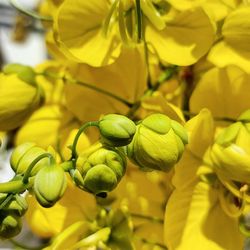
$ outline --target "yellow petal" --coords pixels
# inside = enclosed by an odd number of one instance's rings
[[[165,226],[164,235],[166,244],[170,250],[184,250],[188,249],[197,250],[229,250],[242,249],[244,240],[238,229],[238,223],[236,219],[228,217],[221,208],[218,199],[217,189],[216,191],[206,183],[198,182],[194,185],[183,190],[176,189],[170,198],[166,208],[165,221]]]
[[[249,18],[250,12],[250,6],[243,6],[230,13],[226,19],[222,27],[222,32],[223,42],[219,43],[215,47],[211,52],[209,56],[210,60],[215,63],[219,66],[223,66],[232,64],[236,65],[240,67],[248,72],[250,71],[249,63],[250,57],[250,51],[249,47],[250,39],[250,31],[249,33],[250,26],[250,22]]]
[[[214,134],[214,130],[213,119],[210,111],[206,109],[203,109],[199,114],[190,120],[185,124],[185,128],[188,130],[189,136],[189,142],[187,146],[188,148],[195,156],[202,158],[205,152],[210,145],[213,141]]]
[[[93,196],[83,191],[76,187],[72,183],[68,183],[68,186],[64,195],[53,207],[49,208],[44,208],[38,204],[34,197],[29,195],[27,198],[29,204],[29,208],[26,214],[26,219],[32,231],[37,235],[43,238],[46,238],[55,236],[72,224],[79,221],[85,220],[93,216],[94,219],[95,209],[95,200]]]
[[[10,130],[18,127],[24,123],[27,118],[31,115],[34,110],[38,108],[41,103],[42,99],[42,92],[40,88],[35,85],[29,84],[21,80],[14,74],[7,75],[0,73],[0,90],[1,88],[0,95],[0,130]]]
[[[37,65],[35,69],[38,74],[36,78],[38,85],[42,87],[45,93],[46,103],[53,104],[65,104],[65,100],[63,92],[64,83],[62,79],[56,79],[52,77],[48,77],[43,75],[38,75],[40,74],[48,72],[53,75],[60,77],[63,77],[65,74],[66,66],[65,66],[57,61],[51,61],[46,61],[41,64]]]
[[[151,43],[154,47],[158,54],[161,59],[165,62],[178,65],[189,65],[194,63],[206,53],[209,49],[213,42],[214,36],[214,29],[213,25],[211,21],[202,8],[197,8],[193,10],[188,10],[183,12],[179,14],[171,21],[167,22],[167,25],[165,29],[161,31],[156,30],[152,26],[148,25],[146,29],[146,41]]]
[[[88,63],[89,64],[96,67],[106,65],[114,62],[114,59],[120,55],[120,43],[118,43],[117,37],[110,34],[106,39],[102,33],[102,24],[109,10],[109,6],[107,1],[91,0],[93,1],[65,0],[62,4],[57,12],[55,19],[55,26],[54,26],[58,42],[64,47],[66,54],[71,56],[71,58],[78,62]]]
[[[133,48],[127,48],[123,50],[120,56],[114,64],[100,68],[95,68],[82,64],[71,68],[71,74],[75,76],[82,82],[84,82],[101,89],[112,93],[132,103],[136,102],[146,89],[146,84],[147,74],[143,51],[141,46]],[[125,114],[129,109],[122,103],[111,97],[80,85],[74,84],[67,84],[65,89],[66,95],[67,107],[82,121],[89,121],[99,119],[100,115],[110,113],[121,113]]]
[[[154,113],[159,112],[157,113],[162,113],[170,117],[170,118],[179,122],[182,123],[186,120],[185,119],[180,109],[174,105],[167,101],[166,97],[165,99],[161,92],[155,92],[152,96],[143,98],[142,102],[142,106],[145,110],[147,114],[154,112]]]
[[[167,0],[168,4],[169,3],[175,8],[181,11],[182,11],[193,8],[200,6],[201,4],[207,1],[208,0]]]
[[[211,69],[201,76],[200,80],[193,93],[190,100],[190,110],[197,113],[203,108],[208,108],[212,112],[213,116],[218,117],[227,117],[236,118],[244,111],[249,108],[250,90],[249,79],[250,81],[250,76],[248,75],[238,68],[233,66],[229,66],[223,69],[215,68]]]
[[[208,55],[208,60],[214,64],[219,67],[225,67],[229,65],[235,65],[243,69],[246,73],[250,74],[250,62],[249,57],[250,59],[250,53],[238,51],[235,50],[224,41],[221,41],[213,46],[211,50]]]
[[[59,105],[46,105],[36,111],[30,118],[19,130],[16,136],[15,141],[17,145],[21,144],[25,142],[32,142],[36,143],[40,147],[46,148],[50,146],[54,147],[57,151],[62,151],[64,157],[68,157],[70,153],[66,148],[68,144],[72,139],[72,135],[70,135],[70,132],[79,125],[74,121],[74,117],[66,109]],[[87,140],[83,139],[84,143],[86,142],[86,148],[88,145]],[[69,139],[69,134],[71,138]]]

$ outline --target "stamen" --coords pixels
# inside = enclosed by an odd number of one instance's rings
[[[159,30],[163,30],[166,26],[165,22],[158,11],[156,9],[150,0],[140,0],[141,8],[143,12],[155,27],[155,28]]]
[[[136,13],[135,11],[136,15],[136,30],[137,42],[140,42],[142,38],[142,18],[141,7],[140,0],[136,0]]]
[[[221,185],[219,189],[219,198],[220,204],[224,212],[229,216],[233,218],[235,218],[239,217],[242,213],[245,207],[245,200],[237,197],[232,194],[231,192],[226,189]]]
[[[123,3],[121,0],[119,3],[119,9],[118,14],[119,12],[118,16],[119,28],[121,39],[122,40],[124,44],[128,44],[129,42],[128,36],[127,34],[125,21],[124,14],[124,8]]]
[[[104,19],[103,28],[102,32],[105,38],[107,37],[109,29],[110,29],[110,25],[112,17],[115,11],[119,0],[115,0],[113,4],[112,4],[108,14],[105,20]]]

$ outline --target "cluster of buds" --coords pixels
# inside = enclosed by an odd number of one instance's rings
[[[0,202],[1,204],[6,201],[7,201],[4,207],[0,209],[0,238],[10,238],[16,236],[21,231],[22,227],[22,220],[21,218],[25,213],[28,207],[25,198],[17,194],[15,195],[10,195],[5,193],[1,193],[0,196]]]
[[[90,122],[84,125],[79,130],[72,145],[72,155],[70,159],[58,164],[50,153],[33,143],[25,143],[20,145],[13,150],[10,160],[10,164],[16,175],[9,183],[1,183],[0,192],[3,188],[4,192],[0,196],[0,235],[4,238],[12,237],[18,233],[21,229],[21,219],[27,208],[24,197],[18,195],[27,190],[31,191],[35,196],[40,205],[44,207],[51,207],[63,196],[67,186],[66,172],[68,172],[74,182],[78,187],[99,197],[105,198],[108,192],[112,191],[118,184],[126,172],[127,157],[133,161],[143,170],[154,170],[169,171],[180,158],[184,150],[184,146],[187,142],[187,135],[184,129],[181,125],[162,114],[154,114],[147,117],[136,125],[133,121],[121,115],[111,114],[105,116],[96,122]],[[98,143],[93,145],[85,151],[78,155],[76,151],[77,142],[80,135],[87,126],[95,126],[99,128],[100,134],[100,139]],[[111,216],[124,218],[124,213]],[[117,237],[112,234],[112,238]]]
[[[106,197],[108,192],[113,190],[117,185],[125,173],[126,169],[126,158],[123,152],[117,149],[113,149],[103,146],[97,150],[86,157],[80,158],[78,164],[79,168],[78,168],[81,175],[81,184],[83,188],[87,191],[92,193],[100,197]]]
[[[65,173],[63,168],[59,165],[55,163],[53,156],[40,147],[37,146],[33,143],[24,143],[15,148],[12,153],[10,160],[11,167],[15,172],[17,176],[22,176],[21,181],[25,184],[29,182],[28,178],[33,178],[33,184],[30,188],[33,190],[38,202],[45,207],[50,207],[54,205],[61,197],[65,191],[67,182]]]

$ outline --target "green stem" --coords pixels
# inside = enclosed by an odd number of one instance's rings
[[[164,223],[164,220],[158,217],[144,215],[135,213],[130,213],[131,216],[137,218],[145,219],[146,220],[150,220],[150,221],[162,224]]]
[[[9,194],[6,198],[0,205],[0,210],[4,208],[5,208],[6,205],[10,202],[14,195],[15,194]]]
[[[51,164],[53,164],[55,161],[53,157],[50,153],[46,153],[42,154],[32,161],[32,162],[29,166],[24,175],[22,182],[25,184],[27,184],[30,176],[30,174],[32,170],[37,163],[44,158],[48,158],[47,157],[51,160]]]
[[[85,87],[91,89],[108,96],[124,104],[129,107],[132,107],[133,105],[133,103],[131,103],[121,97],[116,95],[111,92],[107,91],[103,89],[101,89],[93,85],[90,85],[86,83],[84,83],[80,81],[75,80],[74,82],[77,84]]]
[[[9,0],[10,4],[16,9],[22,13],[33,18],[43,21],[51,22],[53,21],[52,17],[48,16],[42,16],[35,12],[28,10],[27,10],[24,8],[18,5],[15,0]]]
[[[73,144],[71,149],[72,151],[72,155],[71,160],[76,160],[76,159],[78,155],[77,156],[77,151],[76,149],[78,141],[80,136],[84,131],[86,129],[91,126],[95,126],[98,127],[99,122],[97,121],[93,121],[95,122],[89,122],[85,123],[82,127],[81,126],[77,133],[74,139]]]
[[[167,68],[167,69],[162,72],[162,73],[159,77],[157,81],[151,89],[150,91],[153,92],[157,90],[158,90],[158,89],[161,85],[163,83],[166,81],[170,80],[177,72],[178,68],[178,66],[174,65]]]
[[[54,78],[63,80],[80,85],[87,88],[91,89],[97,92],[101,93],[110,97],[124,104],[129,107],[132,107],[133,105],[133,103],[131,103],[121,97],[116,95],[111,92],[105,90],[97,87],[93,85],[82,82],[78,80],[69,79],[69,78],[62,77],[46,72],[42,73],[37,75],[43,75],[45,76]]]
[[[4,183],[0,183],[0,193],[17,193],[22,191],[26,189],[26,184],[25,186],[21,179],[17,181],[11,181]]]

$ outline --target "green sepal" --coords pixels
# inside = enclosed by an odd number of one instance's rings
[[[7,211],[11,211],[16,213],[17,215],[22,216],[24,215],[28,208],[28,205],[24,197],[23,197],[18,194],[16,194],[12,199],[3,209],[3,210]]]
[[[133,121],[126,117],[121,115],[113,114],[108,114],[110,115],[105,115],[99,122],[99,128],[101,136],[103,142],[111,146],[116,147],[124,146],[130,143],[136,131],[136,126]]]
[[[184,127],[179,123],[174,120],[171,120],[171,126],[175,133],[176,134],[179,136],[182,141],[184,145],[187,144],[188,144],[188,135]]]
[[[222,146],[227,146],[234,142],[236,139],[240,129],[242,125],[241,122],[237,122],[233,124],[232,124],[228,127],[221,133],[219,135],[216,139],[216,143]]]
[[[153,114],[145,118],[142,122],[143,125],[149,129],[159,134],[167,134],[171,127],[171,122],[170,118],[165,115],[161,114]]]
[[[107,166],[103,164],[100,164],[93,167],[89,170],[84,178],[84,183],[83,185],[85,189],[98,196],[104,195],[105,193],[109,192],[115,188],[117,184],[117,178],[114,172],[114,171]]]
[[[19,64],[7,64],[3,69],[3,73],[7,74],[17,74],[18,78],[23,81],[31,85],[36,86],[36,79],[35,81],[36,74],[32,67]]]
[[[19,234],[22,228],[22,224],[21,217],[17,215],[17,214],[13,212],[9,212],[5,213],[6,212],[1,212],[0,217],[0,238],[6,239],[11,238]]]

